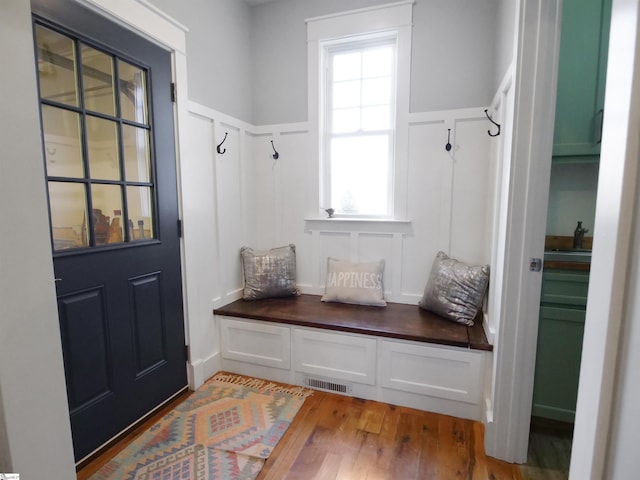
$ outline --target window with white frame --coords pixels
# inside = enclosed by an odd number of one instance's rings
[[[323,127],[323,203],[333,208],[337,216],[380,217],[386,218],[393,216],[393,177],[395,126],[396,42],[396,34],[365,36],[323,43],[325,64]]]
[[[320,214],[326,208],[333,208],[336,216],[345,218],[402,219],[406,217],[406,184],[407,166],[412,0],[399,2],[307,19],[309,80],[309,117],[310,133],[318,162],[318,205]]]

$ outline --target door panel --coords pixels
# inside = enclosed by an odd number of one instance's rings
[[[43,131],[43,155],[46,167],[52,241],[62,343],[75,455],[79,461],[187,385],[184,341],[173,118],[170,90],[171,70],[170,53],[77,4],[58,0],[32,0]]]
[[[108,352],[109,350],[103,289],[99,287],[94,289],[63,296],[58,298],[60,324],[62,340],[65,350],[65,367],[68,387],[69,405],[72,412],[99,398],[111,392]]]
[[[161,298],[161,276],[160,272],[155,272],[130,280],[130,296],[131,316],[134,328],[134,347],[136,355],[137,376],[143,375],[146,371],[157,366],[166,361],[166,354],[164,346],[165,341],[164,337],[162,303]]]

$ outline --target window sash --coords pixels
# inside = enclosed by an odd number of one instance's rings
[[[323,59],[324,63],[323,94],[324,99],[322,113],[323,137],[321,159],[323,165],[321,187],[323,208],[335,208],[337,217],[378,218],[392,218],[394,214],[393,200],[394,196],[394,158],[396,135],[397,56],[397,36],[395,32],[387,32],[383,35],[370,35],[362,36],[358,39],[336,40],[323,44]],[[380,165],[376,176],[387,175],[383,187],[379,177],[377,187],[384,190],[372,203],[376,207],[376,211],[371,211],[365,207],[358,207],[356,211],[345,211],[332,200],[335,193],[332,172],[340,167],[332,164],[337,160],[332,157],[333,146],[337,140],[364,139],[368,137],[377,140],[385,137],[387,146],[385,167]],[[391,67],[389,75],[379,76],[364,76],[361,68],[359,77],[341,81],[358,81],[360,98],[352,107],[334,108],[334,85],[340,82],[334,82],[334,56],[357,51],[361,54],[386,46],[391,47]],[[375,78],[384,78],[389,80],[389,96],[388,103],[363,105],[362,83]],[[363,111],[381,105],[389,108],[388,120],[388,128],[363,128]],[[359,117],[357,122],[358,128],[351,130],[334,132],[334,113],[347,108],[353,108]],[[367,164],[363,164],[361,174],[365,177],[375,177],[371,171],[367,171]],[[379,204],[382,198],[384,206]]]

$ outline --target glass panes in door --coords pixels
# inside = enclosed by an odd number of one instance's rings
[[[110,52],[103,51],[75,37],[40,24],[35,24],[37,66],[53,247],[57,252],[110,245],[125,245],[156,238],[154,204],[152,129],[150,124],[147,70]]]

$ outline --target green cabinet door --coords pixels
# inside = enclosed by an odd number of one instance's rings
[[[604,98],[609,30],[611,11],[611,0],[564,0],[563,9],[559,67],[553,155],[557,157],[580,157],[598,155],[600,151],[601,127],[604,113]]]
[[[574,422],[579,378],[589,276],[588,272],[571,270],[550,269],[543,271],[543,277],[534,384],[532,415],[567,422]]]
[[[584,327],[585,311],[577,308],[542,306],[540,314],[533,401],[532,415],[567,422],[573,422],[575,418],[575,413]]]

